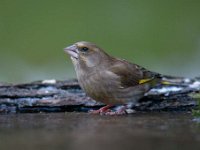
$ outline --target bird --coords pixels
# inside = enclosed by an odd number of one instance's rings
[[[80,41],[73,44],[63,49],[68,54],[69,54],[75,69],[76,75],[81,88],[83,89],[88,96],[97,101],[107,105],[97,110],[94,110],[90,113],[98,114],[113,115],[117,115],[126,114],[125,108],[128,104],[132,103],[132,104],[136,103],[150,90],[157,85],[164,84],[168,84],[171,82],[164,80],[163,75],[149,70],[134,63],[127,61],[123,59],[113,57],[107,53],[100,47],[93,43],[84,41]],[[119,105],[125,106],[120,109],[114,111],[109,108],[113,108],[111,107]]]

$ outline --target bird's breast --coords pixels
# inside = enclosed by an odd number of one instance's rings
[[[100,101],[107,104],[109,103],[113,103],[110,101],[114,101],[114,92],[113,92],[118,85],[119,87],[118,79],[119,78],[115,75],[109,72],[103,71],[95,71],[97,72],[89,73],[81,73],[77,75],[79,83],[82,88],[86,93],[87,95],[91,97],[95,100]]]

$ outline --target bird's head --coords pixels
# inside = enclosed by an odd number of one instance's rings
[[[74,44],[65,48],[64,51],[70,55],[73,63],[75,65],[80,64],[78,65],[83,65],[87,67],[94,67],[98,65],[108,57],[108,56],[102,49],[98,47],[94,44],[89,42],[82,41]]]

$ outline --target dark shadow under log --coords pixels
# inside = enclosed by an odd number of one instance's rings
[[[0,83],[0,113],[25,113],[32,112],[30,113],[45,112],[70,112],[75,111],[82,112],[86,112],[90,110],[99,108],[105,104],[103,104],[95,101],[88,97],[81,89],[77,81],[75,80],[63,81],[47,80],[40,81],[24,84],[15,84],[17,85],[9,84],[4,84]],[[190,95],[199,93],[199,89],[190,88],[186,88],[178,92],[171,93],[165,94],[156,93],[152,94],[146,94],[133,108],[134,110],[139,111],[190,111],[196,107],[197,103],[196,98]]]

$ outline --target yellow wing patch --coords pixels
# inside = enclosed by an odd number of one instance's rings
[[[152,78],[147,78],[149,79],[143,79],[139,80],[139,84],[143,84],[152,80]]]
[[[143,84],[152,80],[152,78],[147,78],[149,79],[141,79],[139,82],[139,84]],[[171,85],[172,83],[168,81],[161,81],[161,84],[167,85]]]
[[[162,81],[161,83],[165,85],[170,85],[173,84],[167,81]]]

